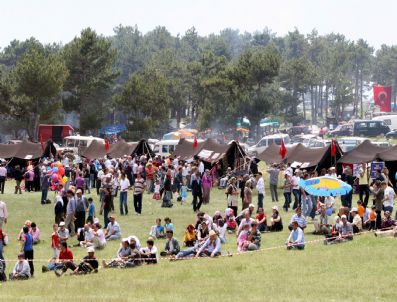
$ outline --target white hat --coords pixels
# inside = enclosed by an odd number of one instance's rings
[[[95,251],[94,247],[88,247],[87,249],[87,253],[94,253]]]
[[[347,219],[347,216],[346,215],[342,215],[341,218],[342,219]]]
[[[255,205],[251,203],[250,205],[249,203],[249,208],[255,208]]]
[[[210,236],[216,235],[216,232],[213,230],[212,229],[209,233],[209,237]]]
[[[357,212],[358,211],[357,208],[352,208],[350,212]]]
[[[59,223],[59,226],[65,226],[65,221],[64,223],[63,221]]]
[[[272,208],[273,210],[277,210],[278,212],[278,206],[274,205]]]

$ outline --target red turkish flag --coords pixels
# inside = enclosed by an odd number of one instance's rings
[[[282,140],[279,151],[279,153],[282,159],[284,159],[286,157],[287,151],[286,146],[285,148],[284,140]]]
[[[107,154],[109,150],[109,141],[107,137],[105,139],[105,150]]]
[[[336,154],[337,150],[336,146],[335,139],[332,139],[331,144],[331,157],[334,157]]]
[[[391,110],[391,97],[392,91],[390,86],[373,86],[374,95],[374,99],[375,105],[379,106],[381,112],[390,112]]]
[[[197,138],[195,135],[193,145],[193,149],[197,148],[198,147],[198,143]]]

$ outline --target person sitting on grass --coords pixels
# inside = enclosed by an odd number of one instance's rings
[[[165,246],[165,250],[160,253],[160,255],[164,257],[169,256],[176,256],[180,251],[180,246],[178,240],[173,237],[173,231],[169,230],[168,230],[166,234],[167,234],[167,240]]]
[[[31,227],[31,228],[30,232],[33,238],[33,244],[38,244],[40,241],[40,231],[35,222],[32,222]]]
[[[352,208],[350,212],[351,213],[352,221],[353,233],[358,233],[362,231],[362,219],[358,213],[358,209],[356,208]]]
[[[87,247],[91,245],[88,243],[91,243],[94,237],[93,231],[90,223],[86,223],[83,228],[79,231],[80,236],[79,234],[80,240],[79,245],[86,248]]]
[[[246,218],[246,213],[249,213],[251,218],[253,216],[254,216],[255,209],[255,205],[251,203],[250,203],[246,209],[242,210],[238,216],[236,217],[236,221],[240,226],[241,222],[242,221]]]
[[[253,251],[258,250],[260,249],[261,241],[261,234],[259,230],[258,229],[258,224],[256,221],[251,224],[251,230],[249,231],[248,238],[249,243],[247,247],[248,252],[249,251]]]
[[[9,276],[10,281],[11,280],[25,280],[30,278],[31,277],[30,268],[29,264],[27,260],[25,260],[25,256],[24,253],[20,253],[19,255],[18,253],[18,260],[14,267],[13,271],[12,272]]]
[[[81,263],[77,266],[72,262],[70,261],[64,263],[64,267],[62,268],[60,273],[58,269],[54,270],[54,272],[57,277],[61,277],[69,268],[72,272],[72,274],[78,275],[87,274],[94,272],[94,273],[98,272],[98,267],[99,265],[97,260],[95,256],[95,249],[92,247],[88,247],[87,250],[88,255],[84,257]]]
[[[297,207],[295,211],[296,211],[296,215],[295,213],[291,218],[290,224],[288,227],[289,230],[293,230],[293,222],[298,222],[299,228],[303,231],[306,227],[306,220],[305,216],[302,215],[302,211],[300,207]]]
[[[69,238],[69,231],[65,226],[65,222],[63,221],[62,220],[59,224],[58,237],[59,235],[59,242],[67,242],[67,241]]]
[[[119,240],[121,237],[121,231],[119,223],[116,221],[116,217],[112,215],[112,216],[109,217],[110,222],[108,223],[107,228],[105,232],[105,237],[107,241],[115,240]]]
[[[225,211],[225,220],[227,227],[227,231],[230,233],[236,232],[235,231],[237,227],[237,222],[236,222],[233,209],[229,208],[228,207]]]
[[[241,220],[237,233],[237,237],[239,236],[241,232],[245,227],[245,225],[249,225],[249,229],[250,228],[252,223],[255,222],[255,219],[251,218],[251,214],[250,211],[245,211],[245,215],[244,219]]]
[[[204,241],[208,238],[209,234],[209,229],[208,225],[209,225],[208,221],[203,220],[199,226],[198,225],[197,234],[197,239],[199,242]]]
[[[217,233],[220,239],[222,244],[225,244],[226,242],[226,236],[227,226],[223,219],[219,219],[218,221],[217,219],[217,224],[215,230]]]
[[[171,220],[171,218],[167,217],[164,218],[165,226],[164,224],[165,231],[170,230],[174,231],[174,226]]]
[[[166,235],[164,231],[164,227],[161,224],[161,220],[162,219],[158,218],[156,220],[156,225],[153,225],[151,228],[149,235],[154,238],[158,239],[162,239],[166,238]]]
[[[71,250],[68,247],[66,242],[62,242],[60,245],[60,252],[58,258],[53,258],[47,266],[42,265],[42,271],[43,273],[54,270],[60,270],[64,268],[66,262],[73,262],[73,254]]]
[[[258,230],[261,232],[265,232],[267,229],[267,218],[265,213],[264,212],[263,208],[258,208],[258,212],[256,216],[256,221],[258,225]]]
[[[291,223],[292,229],[292,230],[286,242],[287,250],[295,249],[302,250],[305,248],[304,234],[302,230],[299,226],[299,225],[298,221],[294,221]]]
[[[196,231],[193,224],[189,224],[184,234],[183,243],[184,246],[188,247],[192,247],[194,246],[197,239]]]
[[[348,223],[347,217],[346,215],[342,215],[341,218],[342,224],[340,225],[339,236],[336,240],[336,242],[342,242],[349,241],[353,240],[353,228],[351,223],[349,221]]]
[[[376,217],[377,219],[376,207],[374,204],[371,208],[369,215],[366,215],[368,216],[364,218],[364,227],[368,229],[369,230],[375,230],[376,228]]]
[[[103,230],[101,225],[98,223],[94,223],[92,227],[92,229],[93,237],[91,242],[87,242],[86,245],[87,246],[92,246],[96,249],[101,249],[105,248],[107,242],[106,241],[105,234]]]
[[[145,259],[143,261],[148,264],[157,264],[158,262],[157,248],[154,244],[154,239],[151,237],[150,236],[146,242],[148,246],[140,249],[141,257],[141,258]]]
[[[271,232],[278,232],[283,230],[283,225],[281,216],[279,213],[278,208],[277,206],[273,206],[272,209],[272,213],[270,229]]]
[[[326,208],[324,204],[322,204],[321,207],[319,220],[318,221],[314,223],[315,231],[312,233],[315,235],[324,235],[329,234],[328,216],[326,213]]]
[[[246,251],[249,243],[248,239],[249,231],[251,226],[248,224],[244,224],[243,228],[239,231],[239,234],[237,240],[237,248],[238,252]],[[240,226],[241,228],[241,223]]]
[[[117,252],[117,258],[116,258],[112,260],[108,263],[104,259],[102,262],[104,268],[121,268],[126,267],[126,265],[131,255],[131,250],[128,238],[123,238],[125,239],[122,239],[121,245],[118,251]]]
[[[381,225],[381,229],[379,230],[384,230],[393,228],[396,224],[396,221],[392,219],[390,211],[385,211],[384,214],[384,218],[382,220]]]
[[[220,255],[221,253],[221,242],[218,236],[214,230],[209,231],[209,237],[205,242],[198,250],[196,254],[196,257],[216,257]]]

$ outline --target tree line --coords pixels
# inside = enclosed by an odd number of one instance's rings
[[[178,124],[182,119],[201,129],[214,128],[222,130],[235,127],[237,118],[245,117],[249,119],[254,130],[258,129],[260,120],[265,117],[281,117],[284,121],[298,124],[310,119],[313,123],[324,120],[331,111],[338,119],[346,106],[353,106],[353,115],[363,116],[362,98],[372,83],[397,86],[397,47],[384,45],[376,51],[363,39],[353,41],[340,34],[319,35],[315,29],[305,36],[296,29],[281,37],[267,29],[251,33],[241,33],[237,30],[226,29],[216,34],[201,37],[193,26],[182,35],[173,36],[165,27],[157,27],[144,35],[137,27],[119,25],[114,30],[114,35],[107,37],[101,36],[90,28],[85,29],[76,37],[65,45],[53,43],[44,45],[34,38],[23,41],[14,40],[0,52],[0,103],[3,118],[8,118],[3,127],[26,129],[31,137],[35,137],[35,130],[39,123],[59,123],[65,112],[77,112],[80,120],[80,133],[85,134],[95,131],[106,123],[106,117],[120,111],[126,116],[129,138],[134,139],[158,135],[168,130],[169,119],[175,118]]]

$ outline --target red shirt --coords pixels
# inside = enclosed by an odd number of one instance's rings
[[[73,260],[73,255],[72,251],[68,248],[67,247],[65,251],[63,251],[61,250],[59,255],[59,259],[62,260]]]
[[[59,248],[59,235],[55,232],[54,232],[51,237],[52,241],[51,247],[54,248]]]
[[[262,221],[265,217],[266,219],[266,217],[265,213],[261,214],[257,214],[256,216],[256,218],[258,221]]]

